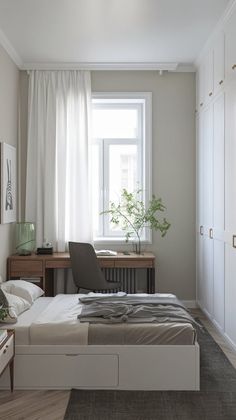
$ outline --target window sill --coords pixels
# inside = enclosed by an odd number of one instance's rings
[[[136,241],[131,239],[129,242],[126,242],[126,240],[121,238],[112,238],[105,237],[101,238],[94,238],[93,240],[95,245],[106,245],[104,244],[111,245],[120,245],[133,246],[134,243],[136,243]],[[152,244],[152,241],[147,239],[143,240],[141,240],[141,244],[143,245],[148,244]]]

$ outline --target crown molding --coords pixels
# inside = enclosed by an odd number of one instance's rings
[[[0,28],[0,45],[1,45],[19,69],[23,66],[23,62],[22,60],[10,42]]]
[[[195,67],[194,63],[179,63],[178,68],[177,66],[176,72],[196,72],[196,65]]]
[[[202,49],[200,53],[194,62],[195,67],[198,67],[203,57],[211,47],[217,35],[221,30],[222,32],[225,25],[232,15],[236,10],[236,0],[231,0],[225,11],[219,20],[211,34],[208,38]]]
[[[129,71],[136,70],[148,70],[171,71],[176,71],[179,63],[173,62],[66,62],[50,63],[52,62],[44,63],[24,63],[21,68],[23,70],[72,70],[76,69],[81,70],[125,70]]]

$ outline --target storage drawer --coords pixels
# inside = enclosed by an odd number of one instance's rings
[[[113,268],[115,264],[114,260],[110,260],[106,259],[102,260],[101,258],[101,261],[98,257],[99,261],[99,264],[101,268]]]
[[[20,260],[12,260],[14,261],[10,261],[10,268],[9,273],[10,277],[35,276],[43,276],[43,263],[42,261],[32,260],[28,260],[24,261]]]
[[[71,261],[67,259],[68,260],[64,260],[58,261],[55,259],[53,260],[47,260],[45,263],[45,268],[59,268],[57,269],[71,268]]]
[[[139,260],[141,261],[135,260],[130,260],[126,259],[128,260],[119,260],[115,261],[115,267],[118,268],[152,268],[154,265],[153,260]]]
[[[0,350],[0,373],[4,370],[10,360],[13,356],[14,352],[14,338],[12,335],[3,346]]]
[[[53,388],[63,387],[65,389],[75,387],[116,387],[119,381],[118,368],[118,356],[113,354],[109,355],[84,354],[80,354],[48,355],[41,354],[37,355],[16,355],[16,386],[38,388],[42,387]],[[25,371],[30,372],[30,380],[29,374],[25,375]],[[20,383],[17,382],[20,377]]]

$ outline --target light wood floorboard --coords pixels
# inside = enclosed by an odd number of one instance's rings
[[[12,393],[8,391],[0,391],[0,419],[3,420],[63,420],[70,394],[70,391],[17,391],[17,390]]]
[[[0,391],[0,420],[63,420],[65,412],[69,399],[70,391],[16,391],[12,394],[8,391]],[[194,309],[190,311],[194,314],[193,315],[198,317],[225,353],[226,355],[234,366],[236,369],[236,353],[222,337],[217,331],[213,324],[209,321],[200,309]]]

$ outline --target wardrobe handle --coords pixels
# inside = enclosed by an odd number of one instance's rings
[[[232,244],[233,248],[236,248],[236,235],[233,235],[232,238]]]
[[[200,105],[201,108],[203,106],[203,102],[201,102]]]
[[[210,98],[213,94],[213,92],[210,92],[209,95]]]
[[[200,235],[203,236],[203,226],[201,224],[199,231],[200,231]]]
[[[211,227],[209,230],[209,238],[212,239],[213,239],[213,230]]]
[[[223,84],[223,80],[220,80],[219,83],[219,85]]]
[[[232,67],[232,70],[235,70],[236,69],[236,65],[235,63]]]

